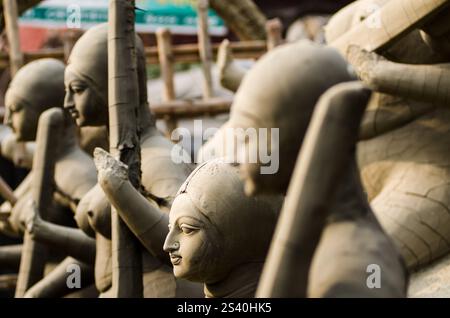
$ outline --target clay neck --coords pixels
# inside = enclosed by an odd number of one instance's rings
[[[73,119],[65,117],[65,120],[60,143],[61,143],[60,149],[61,149],[63,153],[64,153],[70,149],[78,144],[77,132],[77,128],[75,124],[72,120]]]
[[[148,103],[144,103],[139,106],[138,118],[137,119],[139,130],[138,132],[140,136],[141,142],[145,139],[153,136],[160,135],[159,131],[157,130],[154,118],[150,110]],[[107,123],[108,131],[109,129],[109,118]]]
[[[255,296],[256,290],[263,267],[263,262],[258,262],[256,263],[251,263],[240,265],[235,269],[222,281],[212,284],[205,284],[204,288],[205,298],[252,298]]]

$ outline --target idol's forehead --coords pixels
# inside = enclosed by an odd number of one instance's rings
[[[66,85],[75,80],[79,80],[83,81],[84,80],[82,76],[78,74],[79,73],[75,71],[72,65],[69,64],[66,68],[64,75],[64,81]]]
[[[10,108],[14,106],[17,107],[25,108],[29,106],[29,103],[23,98],[17,94],[14,87],[10,87],[7,91],[5,95],[5,106],[6,108]]]
[[[182,193],[176,197],[171,207],[169,216],[169,220],[170,224],[176,223],[179,219],[184,217],[189,218],[196,220],[200,222],[205,222],[206,218],[205,217],[196,206],[191,199],[188,193]]]

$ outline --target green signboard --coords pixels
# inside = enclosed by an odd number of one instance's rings
[[[106,22],[108,14],[108,0],[46,0],[35,7],[25,12],[20,19],[20,24],[24,25],[51,28],[76,28],[87,29],[96,24]],[[136,0],[136,30],[139,32],[155,32],[158,27],[169,27],[174,34],[195,34],[197,29],[197,15],[195,7],[196,0]],[[223,21],[214,11],[210,10],[209,14],[210,32],[213,35],[224,35],[227,31]]]

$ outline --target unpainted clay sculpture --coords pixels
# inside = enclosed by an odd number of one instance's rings
[[[256,288],[281,203],[281,197],[247,197],[244,192],[243,184],[239,177],[238,168],[219,159],[215,159],[200,165],[188,178],[180,189],[170,211],[170,230],[164,244],[164,250],[169,253],[176,277],[203,283],[206,297],[254,297]]]
[[[90,29],[78,40],[71,53],[65,75],[66,90],[65,108],[70,111],[79,127],[108,125],[107,52],[107,25],[100,25]],[[141,149],[142,193],[158,207],[154,210],[161,216],[169,209],[177,190],[190,172],[189,166],[182,164],[176,164],[172,161],[171,154],[172,144],[158,132],[147,102],[145,58],[141,40],[137,38],[137,50],[139,90],[139,130],[141,137]],[[168,266],[163,263],[167,257],[163,261],[142,249],[144,276],[144,297],[167,297],[196,295],[198,290],[197,286],[183,290],[176,285],[181,283],[176,281]],[[100,240],[97,232],[96,284],[103,296],[107,296],[111,283],[110,260],[111,242],[106,234],[112,229],[104,229],[109,211],[103,202],[107,199],[103,196],[95,199],[102,208],[97,208],[89,203],[85,204],[85,214],[89,214],[90,223],[97,229],[103,228]],[[135,215],[134,206],[130,206],[127,201],[127,210],[122,210],[120,205],[115,205],[118,212],[123,219],[127,219],[126,214]],[[123,202],[128,199],[119,193],[114,193],[114,187],[110,196],[107,191],[108,199],[113,203],[113,198]],[[128,225],[133,232],[134,225],[140,226],[145,223],[141,217],[128,219],[134,223]],[[96,223],[103,220],[103,226]]]
[[[23,143],[18,141],[14,133],[12,133],[4,138],[1,143],[0,147],[2,147],[0,151],[2,156],[14,163],[15,167],[30,169],[31,171],[32,165],[33,157],[35,150],[35,142],[27,142]]]
[[[39,212],[32,207],[34,211],[29,220],[27,220],[27,231],[34,240],[43,243],[52,248],[66,252],[70,256],[87,264],[94,265],[95,257],[95,240],[87,235],[82,230],[75,228],[71,228],[55,224],[44,220],[40,217]]]
[[[7,104],[9,111],[7,118],[9,123],[14,126],[14,131],[18,133],[19,140],[33,140],[37,134],[30,127],[36,128],[39,115],[46,109],[52,106],[62,107],[64,98],[64,65],[59,60],[45,59],[30,63],[22,68],[12,82],[7,94]],[[92,159],[79,148],[75,127],[70,117],[66,117],[62,137],[63,143],[56,159],[55,178],[56,187],[55,198],[56,208],[60,210],[63,207],[75,210],[77,203],[85,193],[96,183],[95,172]],[[19,228],[23,229],[25,221],[30,217],[27,213],[31,212],[28,202],[31,196],[23,195],[14,208],[11,219],[20,222]],[[52,221],[67,225],[73,224],[70,219],[70,215],[65,212],[56,212],[58,219]],[[65,275],[59,284],[65,284]],[[16,216],[15,212],[20,214]]]
[[[352,152],[352,134],[357,135],[359,124],[358,114],[362,115],[369,95],[359,84],[351,83],[337,84],[350,81],[352,77],[343,58],[335,50],[304,41],[276,48],[260,60],[244,79],[232,108],[230,122],[233,127],[250,128],[280,128],[280,141],[275,150],[282,159],[279,172],[272,175],[261,175],[260,164],[240,164],[246,184],[251,184],[246,193],[253,194],[261,192],[284,193],[290,180],[288,194],[264,269],[257,297],[336,297],[342,294],[346,296],[405,296],[406,278],[401,260],[392,244],[374,218],[360,188]],[[386,289],[375,292],[367,291],[365,271],[372,262],[386,265]],[[351,267],[338,265],[330,267],[329,253],[322,250],[334,249],[333,262],[352,263]],[[361,234],[359,245],[354,244],[352,236],[356,232]],[[317,101],[328,88],[329,92],[319,102],[319,109],[315,109]],[[301,155],[296,164],[295,174],[293,175],[295,159],[301,146]],[[316,121],[310,125],[310,120],[314,110]],[[302,142],[309,125],[307,141]],[[260,145],[245,143],[251,149]],[[381,249],[386,253],[386,258],[379,256]],[[331,155],[335,157],[332,164],[328,162]],[[338,148],[342,153],[334,155]],[[326,273],[322,280],[321,272]]]
[[[219,79],[221,84],[224,88],[228,89],[233,92],[237,91],[247,71],[238,65],[234,62],[229,40],[225,39],[221,44],[219,48],[217,62],[218,67],[219,71]]]
[[[0,246],[0,267],[3,269],[9,269],[18,270],[20,263],[20,259],[22,251],[22,244],[17,244],[19,245],[12,245]]]
[[[55,165],[59,147],[61,143],[61,138],[64,122],[64,116],[61,108],[52,108],[43,112],[39,118],[38,129],[36,137],[37,141],[37,152],[33,160],[33,174],[31,187],[30,191],[32,195],[32,202],[40,212],[46,220],[51,221],[55,218],[52,209],[54,187],[53,182],[55,175]],[[19,271],[15,293],[15,297],[22,297],[27,290],[44,276],[45,272],[45,268],[50,250],[46,245],[35,241],[31,238],[30,234],[26,230],[23,240],[23,246]]]
[[[248,163],[241,164],[241,172],[244,176],[246,193],[253,194],[261,192],[282,193],[286,191],[295,162],[315,104],[323,92],[337,83],[353,80],[348,70],[347,64],[335,50],[323,47],[306,40],[284,45],[271,51],[261,58],[245,77],[236,95],[231,110],[229,123],[231,127],[243,128],[252,127],[271,129],[279,129],[279,141],[270,152],[278,152],[283,163],[275,174],[260,174],[260,163]],[[251,144],[247,148],[251,153],[257,145]]]
[[[6,108],[5,123],[11,126],[18,141],[34,141],[36,136],[38,121],[37,119],[42,112],[52,107],[60,107],[64,98],[63,75],[64,77],[64,64],[56,59],[41,59],[32,62],[26,65],[19,70],[12,80],[5,95],[5,104]]]
[[[264,269],[257,295],[261,297],[296,297],[300,296],[319,297],[405,297],[407,281],[406,271],[400,255],[373,215],[363,191],[355,158],[355,145],[358,135],[359,124],[365,109],[370,92],[357,82],[337,84],[323,94],[316,107],[297,161],[288,192]],[[372,265],[382,268],[381,288],[374,289],[368,288],[367,281],[368,276],[367,271]],[[328,160],[332,155],[333,161]]]
[[[444,48],[449,34],[448,19],[448,8],[429,21],[423,31],[415,30],[408,34],[401,40],[378,55],[353,47],[349,49],[348,59],[361,79],[370,87],[376,91],[371,100],[362,125],[361,138],[366,139],[358,144],[358,161],[364,186],[372,207],[386,232],[393,238],[405,260],[409,269],[421,267],[448,253],[450,249],[450,218],[448,212],[450,205],[450,175],[448,154],[450,141],[450,112],[447,107],[449,78],[448,63],[448,51]],[[338,12],[327,27],[327,41],[331,42],[349,29],[353,20],[364,20],[366,16],[361,13],[362,9],[370,3],[366,1],[358,1],[342,12]],[[390,1],[376,1],[381,6]],[[442,45],[427,45],[436,41]]]
[[[42,59],[30,63],[21,68],[12,81],[6,95],[7,114],[5,118],[6,122],[11,125],[18,141],[35,141],[38,119],[41,113],[51,107],[62,107],[64,98],[64,63],[54,59]],[[57,188],[55,199],[62,206],[74,209],[83,195],[95,182],[95,177],[92,161],[79,149],[75,133],[75,127],[67,117],[67,124],[63,134],[64,145],[57,161],[55,176]],[[20,199],[26,191],[25,181],[18,194]],[[19,218],[22,222],[28,218],[23,216]]]

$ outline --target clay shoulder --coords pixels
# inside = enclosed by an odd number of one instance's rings
[[[178,190],[193,169],[189,164],[175,162],[172,157],[172,152],[174,144],[163,136],[157,135],[145,139],[141,145],[141,164],[142,176],[141,181],[145,190],[153,196],[166,200],[167,202],[171,202],[175,196]]]
[[[55,165],[55,181],[57,186],[61,191],[75,199],[79,199],[97,183],[97,175],[94,163],[91,157],[90,157],[80,149],[75,146],[73,149],[62,156]]]

